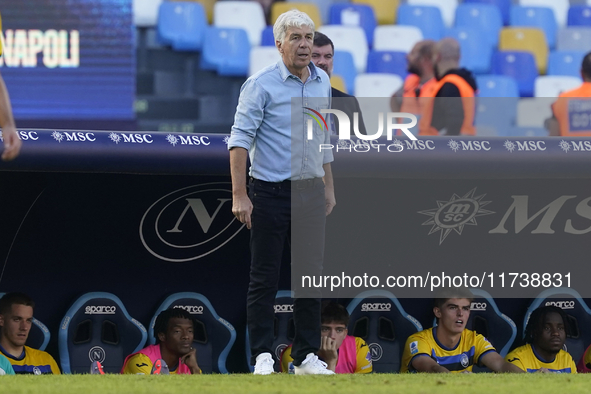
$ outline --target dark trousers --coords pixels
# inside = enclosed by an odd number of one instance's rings
[[[292,281],[295,294],[294,311],[295,336],[292,351],[294,365],[299,365],[310,352],[316,353],[320,346],[320,289],[301,289],[301,275],[321,275],[324,252],[324,234],[326,219],[324,185],[321,179],[295,183],[291,182],[272,183],[255,180],[251,180],[249,195],[253,205],[250,247],[251,251],[251,262],[250,281],[247,299],[247,321],[251,351],[251,363],[254,364],[257,355],[267,352],[275,355],[272,347],[274,340],[274,302],[277,291],[283,248],[289,236],[291,248]]]

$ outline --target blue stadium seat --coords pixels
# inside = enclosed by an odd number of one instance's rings
[[[415,6],[404,4],[398,8],[398,25],[408,25],[418,27],[422,32],[424,39],[431,39],[437,41],[443,37],[445,26],[439,8],[431,6]]]
[[[41,350],[45,350],[49,342],[51,335],[48,328],[41,322],[37,319],[33,317],[32,325],[26,342],[26,346],[36,349]],[[7,293],[0,293],[0,298],[1,298]]]
[[[515,137],[549,137],[549,132],[546,128],[540,127],[523,127],[515,126],[509,130],[506,136]]]
[[[479,75],[476,77],[478,89],[478,97],[488,98],[489,97],[519,97],[519,93],[517,83],[512,77],[500,75]]]
[[[368,43],[370,47],[373,45],[373,41],[374,31],[377,25],[376,17],[373,9],[370,5],[343,3],[335,3],[330,6],[329,19],[329,24],[340,25],[351,25],[361,27],[365,32]]]
[[[477,101],[475,119],[477,130],[488,129],[490,134],[497,136],[506,136],[510,135],[511,131],[515,126],[517,114],[518,97],[488,96],[490,97],[479,97]],[[515,94],[517,90],[515,82],[513,81],[514,87],[513,87]],[[508,78],[510,77],[496,76],[502,78]],[[495,130],[491,133],[490,130]]]
[[[199,2],[165,1],[160,4],[158,16],[158,24],[157,28],[159,41],[165,45],[171,45],[173,49],[180,51],[200,51],[203,45],[207,23],[204,7]]]
[[[277,292],[274,307],[275,311],[274,328],[274,341],[272,347],[274,351],[274,357],[279,361],[283,350],[293,343],[295,332],[295,327],[293,317],[293,292],[285,290],[281,290]],[[254,366],[250,365],[251,351],[249,341],[249,335],[247,330],[246,337],[246,357],[250,370],[254,372]],[[281,372],[281,367],[280,363],[276,361],[274,365],[275,372]]]
[[[378,290],[370,290],[360,294],[350,302],[347,308],[350,315],[348,334],[363,338],[368,345],[372,359],[374,372],[383,373],[399,372],[403,351],[407,338],[414,333],[422,330],[421,324],[413,317],[406,313],[395,296],[390,292]]]
[[[201,62],[201,68],[207,70],[216,70],[220,75],[227,76],[247,76],[249,64],[250,45],[246,31],[242,29],[209,27],[207,30],[203,47]]]
[[[533,54],[529,52],[515,51],[498,51],[493,54],[491,65],[491,73],[497,75],[505,75],[514,78],[518,85],[520,96],[525,97],[533,97],[535,80],[538,75],[538,71]]]
[[[143,348],[147,337],[147,333],[143,325],[129,315],[121,300],[113,294],[102,292],[92,292],[79,297],[68,310],[61,323],[58,337],[60,362],[63,373],[88,373],[92,361],[100,361],[106,373],[120,373],[125,357]]]
[[[490,4],[466,3],[466,2],[459,5],[456,10],[455,25],[457,27],[464,27],[476,29],[490,42],[491,47],[497,47],[499,38],[499,33],[503,25],[503,21],[501,13],[497,6]]]
[[[578,292],[571,288],[566,288],[550,288],[540,293],[534,300],[528,309],[525,315],[523,325],[523,335],[525,335],[525,328],[533,311],[539,307],[551,305],[559,307],[564,310],[569,319],[568,323],[570,327],[570,331],[567,335],[565,347],[577,363],[581,358],[586,348],[591,342],[591,330],[588,329],[591,327],[591,310],[587,305]]]
[[[193,345],[197,351],[198,364],[204,373],[228,373],[226,366],[226,359],[236,339],[236,332],[233,326],[227,321],[219,316],[207,298],[199,293],[187,292],[183,292],[173,294],[166,298],[156,311],[150,323],[149,338],[151,344],[155,344],[154,327],[157,316],[164,310],[171,308],[180,308],[189,312],[195,320],[194,340]]]
[[[532,27],[538,28],[543,30],[545,34],[547,43],[550,49],[554,48],[556,44],[556,39],[558,27],[557,26],[556,18],[552,9],[544,7],[526,7],[515,5],[511,9],[511,16],[510,20],[511,26]]]
[[[591,27],[591,6],[581,5],[574,5],[569,8],[567,22],[567,26],[586,26]]]
[[[391,51],[370,51],[368,58],[367,73],[385,73],[396,74],[405,79],[408,73],[407,68],[407,55],[405,52]]]
[[[484,74],[490,72],[490,64],[493,51],[492,45],[486,45],[486,35],[477,29],[468,27],[457,27],[447,30],[446,36],[455,38],[460,44],[461,51],[460,66],[464,67],[477,74]]]
[[[510,19],[510,11],[512,3],[512,0],[464,0],[464,4],[484,4],[497,6],[502,16],[503,24],[505,25],[509,25]]]
[[[275,46],[275,41],[273,33],[273,26],[268,26],[262,31],[261,42],[261,46]]]
[[[357,70],[356,70],[353,57],[351,53],[347,51],[343,51],[335,50],[333,61],[333,73],[342,77],[345,82],[346,87],[349,94],[353,94],[354,90],[355,80],[356,75],[357,77]]]
[[[580,70],[583,59],[585,55],[585,51],[556,51],[550,53],[548,64],[548,75],[557,75],[579,77],[581,76]]]
[[[591,27],[583,26],[561,28],[558,32],[556,50],[572,50],[588,52],[591,51]]]

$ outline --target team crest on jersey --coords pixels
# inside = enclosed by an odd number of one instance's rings
[[[410,351],[411,355],[417,354],[418,352],[418,341],[413,341],[410,345]]]
[[[462,366],[462,367],[467,368],[469,365],[469,359],[468,357],[464,352],[461,356],[460,362]]]
[[[40,369],[36,366],[33,369],[34,376],[35,375],[41,375],[42,373]]]

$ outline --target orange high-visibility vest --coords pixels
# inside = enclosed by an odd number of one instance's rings
[[[422,111],[420,106],[421,100],[417,100],[417,97],[425,97],[430,97],[431,92],[437,83],[436,79],[432,78],[427,81],[421,86],[419,76],[415,74],[409,74],[404,82],[403,91],[403,97],[400,112],[409,113],[420,115]],[[418,96],[417,96],[416,89],[420,89]]]
[[[585,82],[578,88],[560,94],[558,99],[552,106],[553,112],[559,124],[560,132],[561,136],[591,136],[591,82]]]
[[[475,103],[474,99],[475,91],[465,79],[458,75],[450,74],[445,76],[439,81],[429,93],[428,98],[424,98],[422,116],[419,122],[419,131],[420,135],[439,135],[438,130],[431,126],[433,113],[434,101],[438,93],[445,83],[452,83],[458,88],[462,101],[464,112],[464,118],[461,129],[461,135],[475,135],[474,119],[475,115]]]

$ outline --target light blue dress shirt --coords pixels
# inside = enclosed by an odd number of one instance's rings
[[[332,149],[320,149],[321,144],[330,144],[330,132],[321,120],[319,125],[309,114],[313,112],[304,108],[311,108],[320,113],[320,109],[330,109],[331,97],[331,87],[328,75],[322,70],[310,63],[310,75],[305,83],[300,79],[290,73],[282,60],[265,68],[252,76],[243,84],[227,149],[238,147],[248,149],[251,163],[250,176],[256,179],[271,182],[279,182],[290,179],[297,180],[324,177],[323,164],[333,162]],[[312,121],[313,139],[308,139],[308,120]]]

